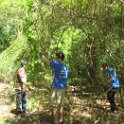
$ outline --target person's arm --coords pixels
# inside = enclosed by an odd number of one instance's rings
[[[42,55],[42,60],[45,64],[50,65],[50,61],[46,56]]]
[[[108,82],[111,86],[113,79],[114,81],[114,77],[112,76],[110,76],[109,80],[108,78]]]
[[[15,86],[17,86],[19,82],[18,81],[18,75],[19,71],[18,73],[19,70],[17,70],[15,76]]]
[[[113,70],[114,69],[110,70],[108,74],[109,74],[109,77],[108,82],[111,86],[113,80],[114,80],[115,71]]]

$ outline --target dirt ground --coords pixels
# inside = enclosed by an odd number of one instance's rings
[[[119,100],[117,100],[117,104],[119,108],[119,112],[117,113],[111,113],[109,110],[109,104],[106,98],[105,94],[97,94],[93,92],[87,92],[87,90],[85,88],[83,91],[77,90],[76,89],[72,87],[70,91],[69,89],[68,92],[65,106],[64,117],[64,124],[124,124],[124,110],[122,106],[119,102]],[[1,93],[0,102],[0,124],[52,124],[53,116],[52,118],[51,109],[48,103],[44,106],[35,106],[34,104],[34,108],[28,112],[29,113],[25,116],[16,116],[15,113],[15,92],[14,88],[7,84],[0,83],[0,95]],[[42,104],[44,100],[43,96],[47,95],[49,95],[45,93],[39,98],[42,102],[41,102]],[[36,92],[36,95],[41,95],[41,93],[37,94]],[[33,91],[31,95],[30,93],[30,97],[31,97],[33,93]],[[49,103],[48,98],[47,101]]]

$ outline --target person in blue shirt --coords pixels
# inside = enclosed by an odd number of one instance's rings
[[[62,52],[58,52],[56,55],[56,59],[53,61],[50,60],[43,55],[42,58],[43,62],[50,66],[54,71],[54,76],[52,84],[53,92],[51,97],[51,101],[53,106],[53,112],[54,120],[54,124],[63,124],[63,109],[64,101],[65,93],[67,85],[68,73],[68,69],[67,65],[63,63],[64,57],[65,57],[63,53]]]
[[[109,78],[108,77],[108,82],[110,86],[107,96],[108,99],[111,106],[111,111],[115,113],[115,111],[116,113],[118,109],[117,108],[115,101],[115,95],[118,90],[120,85],[119,84],[119,80],[117,75],[113,68],[110,68],[107,64],[103,64],[103,68],[104,72],[106,72],[107,73]]]

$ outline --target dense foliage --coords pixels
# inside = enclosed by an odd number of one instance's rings
[[[85,78],[92,82],[96,83],[101,82],[101,75],[102,77],[101,67],[102,63],[106,62],[118,70],[118,73],[123,75],[124,61],[124,49],[123,51],[124,43],[124,5],[123,1],[119,0],[54,0],[0,0],[0,53],[0,70],[1,76],[10,81],[8,77],[13,77],[14,74],[19,65],[19,63],[22,58],[26,58],[28,61],[28,65],[27,69],[29,76],[29,82],[34,85],[42,84],[43,79],[50,79],[47,74],[51,75],[49,69],[41,62],[40,58],[39,53],[45,54],[47,56],[51,59],[53,59],[56,52],[62,50],[66,55],[65,61],[68,65],[70,69],[70,77],[74,82],[78,81],[81,82],[81,80]],[[11,78],[11,82],[13,79]]]

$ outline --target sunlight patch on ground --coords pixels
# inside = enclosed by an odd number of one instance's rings
[[[11,95],[9,94],[13,93],[12,88],[10,85],[4,83],[0,83],[0,93],[1,97],[0,98],[0,113],[2,120],[0,119],[2,121],[7,119],[8,118],[13,118],[15,115],[14,114],[10,112],[13,108],[13,103],[10,99],[10,96],[7,96],[8,94]],[[0,124],[2,124],[2,122],[0,122]]]
[[[0,93],[2,93],[6,90],[10,88],[10,86],[6,84],[2,83],[0,83]]]
[[[92,117],[89,111],[80,111],[80,109],[76,108],[78,109],[74,109],[71,114],[72,114],[72,116],[76,117],[80,117],[91,118]]]
[[[72,110],[71,115],[72,117],[79,118],[79,117],[82,118],[88,118],[86,119],[90,118],[91,120],[92,117],[91,112],[88,106],[86,106],[88,103],[89,102],[85,99],[80,99],[77,97],[73,97],[74,107]]]
[[[4,119],[1,113],[0,116],[0,124],[6,124],[4,123]]]
[[[73,103],[77,105],[84,105],[82,106],[87,105],[87,101],[88,103],[87,99],[80,99],[77,97],[73,97]]]
[[[96,99],[96,104],[100,105],[98,106],[103,106],[104,109],[105,107],[110,105],[108,101],[105,99],[106,100],[102,100],[98,99],[97,101]]]

